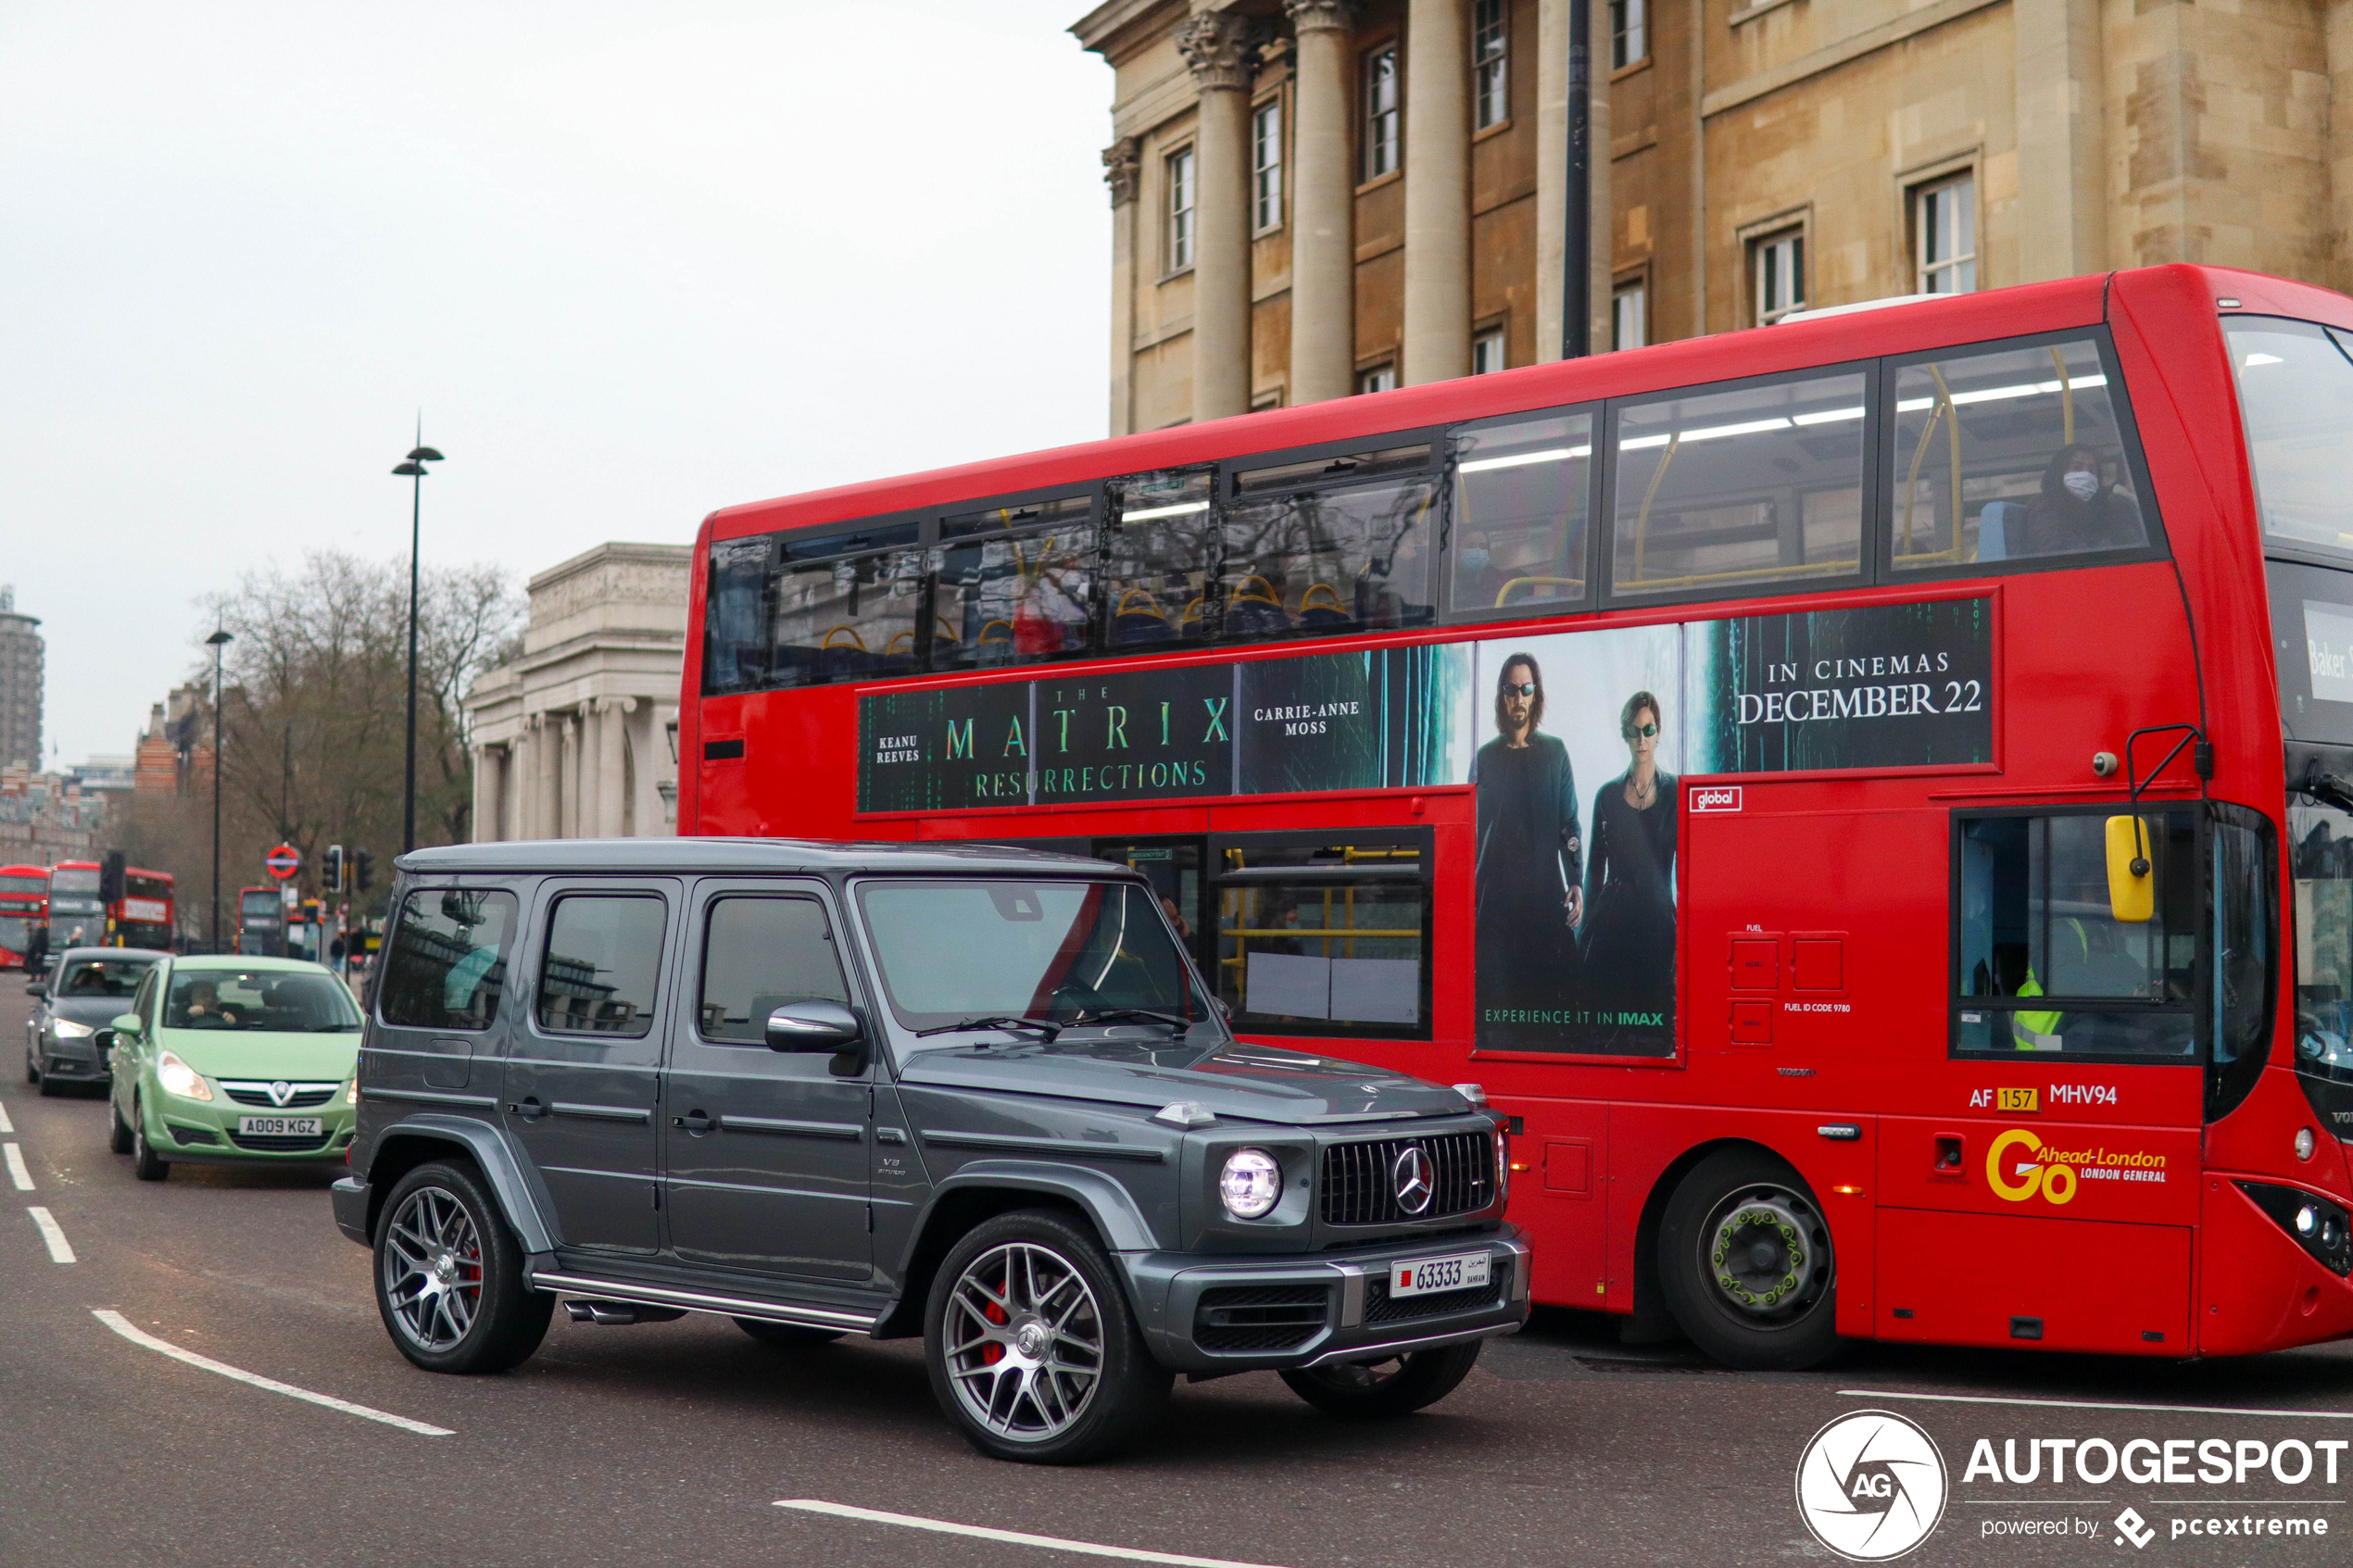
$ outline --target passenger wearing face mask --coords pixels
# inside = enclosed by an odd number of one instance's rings
[[[1496,594],[1508,578],[1494,567],[1489,536],[1484,532],[1474,530],[1466,533],[1455,558],[1453,601],[1455,608],[1465,610],[1492,608]]]
[[[2011,556],[2047,556],[2142,546],[2146,541],[2135,503],[2106,480],[2107,462],[2097,449],[2082,445],[2069,445],[2054,456],[2042,477],[2041,493],[2028,502],[2020,536],[2011,543]]]

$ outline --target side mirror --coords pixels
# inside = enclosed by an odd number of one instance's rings
[[[849,1008],[837,1002],[813,999],[788,1004],[771,1012],[765,1026],[765,1040],[769,1049],[784,1052],[837,1054],[855,1048],[864,1037],[862,1022]]]
[[[117,1033],[135,1037],[143,1033],[143,1022],[137,1013],[124,1013],[112,1020],[109,1027]]]
[[[2132,816],[2115,816],[2106,820],[2105,844],[2108,889],[2113,919],[2121,923],[2145,923],[2152,920],[2154,909],[2153,865],[2149,857],[2154,839],[2150,821]]]
[[[25,988],[28,996],[39,998],[45,998],[48,994],[46,985],[38,979],[29,979]]]

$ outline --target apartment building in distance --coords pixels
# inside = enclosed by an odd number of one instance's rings
[[[2345,288],[2353,267],[2353,4],[2334,0],[1592,0],[1590,340],[1596,350],[1760,325],[1799,308],[1981,288],[2172,261],[2239,266]],[[1567,218],[1570,6],[1567,0],[1104,0],[1072,30],[1114,67],[1114,141],[1104,155],[1114,215],[1110,430],[1115,433],[1552,359],[1561,354]]]
[[[0,767],[16,766],[37,771],[43,763],[44,688],[45,650],[37,618],[16,610],[13,587],[0,584]]]

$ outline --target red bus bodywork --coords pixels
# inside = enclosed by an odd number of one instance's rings
[[[172,873],[131,866],[126,869],[124,894],[109,909],[117,934],[123,946],[170,950],[176,932],[176,905]]]
[[[2292,1068],[2290,964],[2278,963],[2274,1043],[2251,1093],[2209,1123],[2196,1065],[1964,1059],[1950,1050],[1955,813],[1973,809],[2121,802],[2124,784],[2093,766],[2144,725],[2198,724],[2215,747],[2207,794],[2281,820],[2286,782],[2257,502],[2218,308],[2353,327],[2353,299],[2275,279],[2183,266],[2072,280],[1824,319],[1285,409],[724,509],[701,526],[681,714],[681,834],[991,841],[1427,827],[1435,844],[1429,1039],[1282,1036],[1274,1043],[1378,1062],[1441,1082],[1475,1080],[1515,1123],[1513,1216],[1534,1238],[1537,1300],[1649,1317],[1659,1310],[1655,1236],[1677,1181],[1709,1151],[1740,1144],[1771,1151],[1818,1195],[1837,1248],[1836,1326],[1845,1336],[2178,1356],[2260,1350],[2353,1335],[2353,1285],[2308,1255],[2233,1179],[2276,1184],[2353,1206],[2345,1149],[2328,1128],[2302,1159],[2295,1140],[2319,1122]],[[707,696],[702,671],[713,543],[1277,451],[1322,446],[1451,423],[2039,333],[2105,327],[2125,378],[2169,559],[1578,612],[1572,616],[1153,655],[1154,665],[1202,663],[1964,597],[1990,600],[1995,704],[1989,765],[1686,775],[1677,877],[1674,1053],[1640,1061],[1474,1047],[1473,791],[1467,785],[862,814],[857,795],[862,682]],[[2064,1204],[1998,1180],[1996,1141],[2020,1131],[2068,1159],[2123,1160],[2163,1180],[2082,1181]],[[1078,662],[887,683],[914,690],[1130,671],[1143,661],[1110,654]],[[2186,751],[2146,791],[2149,804],[2196,802],[2201,786]],[[1739,809],[1693,810],[1699,787],[1731,789]],[[1792,965],[1818,963],[1803,993]]]
[[[0,865],[0,969],[24,969],[33,930],[45,925],[48,869],[43,865]]]

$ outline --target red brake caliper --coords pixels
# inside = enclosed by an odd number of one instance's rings
[[[1001,1360],[1004,1354],[1004,1346],[992,1340],[982,1348],[982,1358],[984,1364],[992,1365]],[[984,1310],[984,1315],[990,1323],[1000,1325],[1009,1322],[1009,1317],[1003,1308],[995,1301],[990,1301]],[[1010,1295],[1010,1274],[1000,1284],[1000,1294]]]

